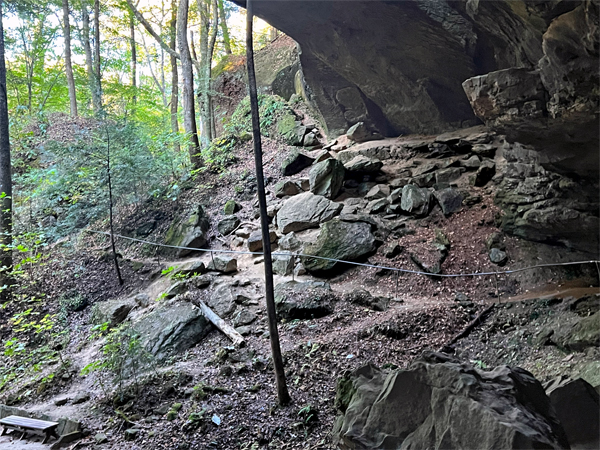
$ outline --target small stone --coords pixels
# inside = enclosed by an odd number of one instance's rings
[[[474,155],[472,156],[466,160],[461,161],[461,166],[466,168],[468,170],[475,170],[479,168],[481,164],[481,162],[478,156]]]
[[[83,392],[83,391],[76,394],[76,395],[73,399],[72,403],[75,404],[80,404],[86,402],[90,399],[90,394],[87,392]]]
[[[256,320],[257,316],[253,312],[245,308],[238,311],[234,316],[232,322],[234,327],[238,327],[248,325]]]
[[[381,199],[374,200],[368,203],[365,209],[368,215],[369,214],[377,214],[385,211],[389,203],[387,199],[388,198],[379,198]]]
[[[372,134],[367,127],[364,122],[359,122],[354,125],[348,129],[346,133],[346,137],[351,140],[358,143],[363,142],[370,140]]]
[[[297,276],[305,275],[307,272],[302,263],[297,263],[294,269],[294,275]]]
[[[231,215],[226,217],[219,222],[217,226],[218,231],[224,236],[226,236],[232,233],[239,226],[241,222],[239,218],[235,215]]]
[[[262,230],[257,230],[252,233],[249,237],[247,242],[249,251],[254,252],[258,252],[263,249]],[[269,236],[271,244],[277,242],[278,238],[277,233],[273,230],[269,230]]]
[[[286,196],[290,196],[295,195],[301,192],[301,187],[295,182],[287,180],[288,181],[281,181],[276,184],[274,188],[274,193],[276,197],[280,198]]]
[[[140,430],[139,429],[131,428],[132,429],[128,429],[125,431],[125,435],[124,437],[126,441],[131,441],[136,439],[140,432]]]
[[[272,261],[273,273],[284,276],[289,275],[293,272],[295,259],[294,255],[290,252],[278,252],[281,254],[273,254]]]
[[[151,302],[151,300],[149,295],[144,293],[141,293],[134,296],[134,299],[138,305],[142,308],[145,308],[149,306]]]
[[[237,271],[237,259],[224,255],[217,255],[212,258],[208,265],[208,270],[212,270],[224,273],[231,273]]]
[[[243,336],[247,336],[251,334],[252,332],[252,327],[248,326],[238,326],[240,327],[236,327],[235,329],[239,334]]]
[[[454,300],[457,302],[463,303],[469,301],[468,296],[465,294],[460,292],[456,292]]]
[[[449,183],[454,180],[458,179],[465,170],[464,168],[449,167],[451,168],[442,169],[435,172],[436,182],[438,184],[445,183]]]
[[[71,399],[67,396],[63,396],[63,397],[56,398],[53,403],[57,406],[62,406],[66,404]]]
[[[251,232],[247,229],[246,228],[242,228],[235,231],[235,235],[244,239],[246,239],[250,236]]]
[[[97,433],[94,437],[95,442],[100,445],[101,444],[108,442],[108,438],[106,434],[102,433]]]
[[[383,251],[384,256],[389,259],[393,258],[402,252],[402,251],[404,247],[403,247],[397,243],[392,243],[385,247]]]
[[[489,257],[491,262],[500,266],[504,265],[508,260],[508,255],[503,251],[497,248],[492,248],[489,253]]]
[[[224,207],[224,214],[228,216],[236,213],[242,209],[242,206],[235,201],[234,200],[231,200],[227,201]]]
[[[389,202],[392,204],[400,203],[402,198],[402,188],[397,188],[392,191],[391,192],[388,198]]]
[[[382,184],[378,184],[371,188],[367,194],[365,195],[365,199],[370,200],[374,200],[384,198],[390,195],[390,190],[389,186]]]

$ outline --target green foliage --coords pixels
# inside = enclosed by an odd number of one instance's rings
[[[167,276],[172,280],[175,281],[181,281],[186,279],[190,277],[190,274],[185,274],[180,272],[176,272],[176,266],[169,266],[168,268],[161,271],[162,275]]]
[[[64,324],[66,324],[68,315],[73,312],[78,311],[82,309],[87,305],[87,301],[85,297],[78,293],[64,293],[58,298],[59,308],[58,319]]]
[[[268,137],[272,127],[276,123],[277,119],[281,114],[292,112],[286,101],[281,96],[260,94],[258,96],[259,111],[261,134]],[[238,105],[231,117],[229,121],[225,123],[224,128],[229,133],[238,136],[252,132],[252,123],[249,98],[247,95]]]
[[[54,227],[45,227],[52,240],[69,234],[93,221],[105,217],[108,210],[107,173],[107,145],[110,140],[111,175],[113,190],[113,200],[115,207],[139,204],[150,196],[174,195],[172,187],[184,171],[187,158],[185,152],[175,153],[171,144],[173,136],[166,134],[153,135],[144,126],[131,122],[120,121],[105,123],[91,122],[92,128],[83,128],[68,140],[48,140],[36,156],[38,160],[52,161],[48,164],[32,165],[14,178],[17,188],[14,196],[17,227],[27,228],[52,215],[57,221]]]
[[[222,137],[214,139],[209,146],[203,149],[201,153],[203,159],[209,170],[216,172],[222,172],[230,165],[236,161],[234,150],[240,139],[231,133]]]
[[[81,375],[85,376],[97,371],[101,374],[96,378],[108,397],[107,387],[103,380],[102,374],[106,374],[112,377],[112,383],[118,385],[118,395],[124,394],[123,384],[132,374],[137,383],[137,375],[140,367],[154,362],[152,355],[141,345],[140,336],[129,324],[123,324],[120,326],[109,330],[108,323],[104,323],[93,328],[101,334],[105,333],[104,341],[100,351],[100,357],[87,365],[81,370]]]

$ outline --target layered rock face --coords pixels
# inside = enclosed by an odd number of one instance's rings
[[[434,133],[472,123],[475,117],[461,86],[466,79],[500,70],[515,68],[537,72],[533,75],[543,86],[536,97],[539,103],[534,109],[540,113],[556,115],[574,108],[588,116],[598,108],[598,6],[596,1],[525,0],[521,1],[481,1],[477,0],[435,1],[416,0],[395,2],[373,1],[329,1],[325,2],[291,0],[284,2],[254,1],[254,13],[295,39],[300,45],[303,76],[328,126],[330,134],[338,134],[361,120],[386,135],[423,132]]]

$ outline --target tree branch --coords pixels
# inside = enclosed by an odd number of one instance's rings
[[[181,59],[180,54],[168,46],[158,34],[154,30],[151,25],[143,16],[138,10],[131,0],[126,0],[128,5],[134,14],[136,18],[144,27],[149,34],[158,42],[162,49],[172,56],[177,59]],[[200,63],[196,60],[192,58],[192,62],[196,67],[200,67]]]

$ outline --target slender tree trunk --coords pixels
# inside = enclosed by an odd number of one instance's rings
[[[84,49],[89,86],[92,99],[92,108],[97,115],[100,110],[100,98],[97,97],[96,80],[94,73],[92,51],[90,43],[90,24],[89,13],[86,0],[82,0],[82,44]]]
[[[133,12],[130,12],[129,22],[130,30],[131,61],[131,74],[132,80],[131,80],[133,91],[132,101],[135,109],[137,101],[137,86],[136,82],[137,74],[137,59],[136,48],[135,33],[134,16]]]
[[[192,63],[187,36],[187,28],[189,4],[187,0],[180,0],[179,7],[177,13],[178,20],[177,21],[178,25],[177,29],[179,52],[181,60],[183,85],[183,105],[184,125],[185,131],[190,137],[191,141],[189,147],[190,158],[192,165],[195,169],[202,167],[203,163],[200,153],[200,145],[198,140],[197,127],[195,113],[194,90],[193,72]]]
[[[65,51],[65,71],[67,80],[70,103],[70,108],[71,116],[77,117],[78,113],[77,108],[76,92],[71,59],[71,38],[69,14],[70,14],[69,5],[69,0],[62,0],[63,14],[63,28]]]
[[[171,125],[172,133],[176,136],[179,132],[178,114],[179,90],[179,86],[177,60],[176,56],[170,55],[171,71],[172,75],[171,84],[172,86],[170,103]],[[177,13],[177,5],[176,0],[172,0],[172,12],[170,26],[170,47],[174,52],[176,48],[176,35]],[[177,140],[174,145],[174,149],[176,152],[180,152],[180,145]]]
[[[109,201],[109,215],[110,237],[114,263],[117,276],[119,284],[123,286],[123,280],[121,274],[120,268],[118,262],[118,258],[116,250],[114,238],[113,203],[111,175],[110,150],[110,136],[107,128],[106,130],[107,140],[107,154],[106,158],[107,166],[107,174]]]
[[[232,52],[230,39],[228,27],[226,21],[226,17],[224,9],[223,0],[218,0],[218,7],[223,38],[223,41],[226,54],[230,55]]]
[[[12,188],[11,165],[7,96],[6,73],[4,39],[2,5],[0,0],[0,196],[1,200],[0,221],[0,244],[3,248],[0,251],[0,284],[3,285],[9,284],[10,277],[9,273],[12,269],[12,252],[9,248],[12,243]]]
[[[100,46],[100,33],[99,26],[100,4],[99,0],[94,0],[94,50],[93,59],[95,83],[96,96],[97,100],[97,109],[95,109],[96,115],[100,115],[102,111],[102,96],[101,73]]]
[[[210,17],[210,0],[198,0],[198,7],[201,18],[200,47],[200,78],[199,83],[202,127],[201,140],[202,147],[207,147],[210,143],[214,136],[212,136],[210,89],[211,67],[212,57],[216,40],[216,34],[218,27],[218,6],[216,0],[212,1],[214,15],[214,23],[211,30]]]
[[[284,405],[290,402],[290,398],[287,388],[283,362],[280,345],[276,319],[270,238],[269,237],[269,219],[267,212],[262,157],[260,126],[254,66],[252,27],[253,14],[251,0],[247,0],[246,47],[249,92],[252,118],[253,136],[258,195],[261,217],[261,226],[262,230],[265,274],[266,303],[268,316],[270,338],[278,398],[280,404]]]

